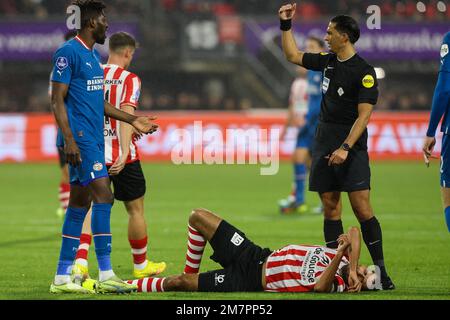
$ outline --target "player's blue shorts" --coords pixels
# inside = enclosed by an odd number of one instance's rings
[[[105,162],[105,157],[104,144],[98,144],[94,143],[90,144],[77,142],[80,152],[82,162],[79,166],[75,167],[69,164],[70,184],[75,184],[83,186],[87,186],[93,181],[100,178],[104,177],[108,177],[108,174]]]
[[[442,188],[443,187],[450,188],[450,135],[444,134],[442,140],[441,161],[440,171],[441,175],[440,180]]]
[[[316,127],[316,125],[312,125],[306,124],[306,125],[300,128],[297,138],[296,147],[296,149],[301,148],[305,148],[311,150],[313,146]]]

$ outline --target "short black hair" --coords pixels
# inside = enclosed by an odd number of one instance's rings
[[[347,34],[351,43],[354,44],[357,42],[360,37],[360,29],[356,20],[351,17],[347,15],[339,15],[331,19],[331,22],[336,24],[335,28],[338,32]]]
[[[97,18],[103,14],[105,14],[103,10],[107,7],[106,6],[103,1],[99,0],[76,0],[72,2],[72,5],[78,6],[80,8],[81,20],[81,29],[85,28],[87,26],[91,19],[93,19]]]
[[[65,41],[67,41],[73,38],[77,35],[77,30],[69,30],[64,36]]]
[[[126,47],[130,47],[135,49],[139,46],[135,39],[132,35],[126,32],[117,32],[110,36],[109,41],[109,49],[114,52]]]
[[[318,37],[312,36],[308,36],[307,40],[315,41],[320,47],[321,48],[325,48],[325,42],[321,39]]]

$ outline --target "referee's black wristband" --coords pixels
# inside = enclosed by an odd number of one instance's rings
[[[292,19],[286,20],[280,19],[280,29],[283,31],[289,31],[291,29],[292,25]]]

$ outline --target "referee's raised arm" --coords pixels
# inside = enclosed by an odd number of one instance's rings
[[[279,9],[280,27],[282,31],[282,46],[286,59],[290,62],[298,65],[303,66],[303,56],[304,52],[300,51],[297,46],[292,31],[291,32],[292,20],[296,11],[296,3],[284,5]]]

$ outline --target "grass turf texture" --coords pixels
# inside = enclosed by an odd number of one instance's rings
[[[61,222],[56,216],[59,169],[55,164],[0,164],[1,189],[0,258],[0,280],[1,286],[0,299],[226,299],[450,299],[450,236],[446,229],[440,200],[437,163],[427,170],[422,163],[381,163],[372,163],[372,205],[382,226],[386,265],[397,287],[396,291],[354,294],[295,294],[249,293],[208,294],[202,293],[165,293],[107,296],[51,295],[48,290],[54,274],[60,247]],[[298,243],[323,244],[322,216],[313,214],[282,216],[278,213],[277,200],[290,193],[291,177],[291,166],[283,163],[277,176],[260,176],[258,166],[176,166],[169,164],[143,164],[147,179],[146,214],[148,225],[150,259],[157,261],[166,261],[168,267],[164,275],[180,274],[183,269],[186,249],[188,216],[193,208],[204,207],[212,210],[246,233],[249,238],[259,245],[275,250],[285,245]],[[132,260],[127,237],[127,215],[122,203],[115,202],[112,216],[113,247],[112,260],[115,272],[124,279],[132,278]],[[358,224],[344,195],[343,228]],[[216,269],[220,267],[209,259],[211,248],[207,246],[200,271]],[[94,247],[89,253],[91,276],[97,276]],[[371,260],[364,243],[360,262],[370,264]],[[312,206],[320,202],[315,194],[309,193],[306,198]]]

